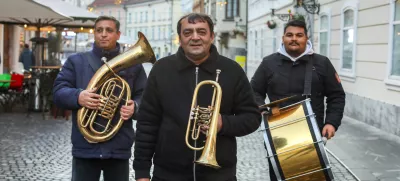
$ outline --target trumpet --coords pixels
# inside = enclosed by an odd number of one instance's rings
[[[222,90],[218,82],[218,77],[221,71],[222,70],[217,69],[217,74],[216,81],[208,80],[203,81],[199,83],[196,87],[194,91],[187,129],[185,138],[187,146],[191,149],[196,151],[203,150],[202,154],[199,159],[194,163],[196,163],[214,168],[220,168],[216,160],[216,141],[218,121],[220,109],[222,94]],[[197,96],[201,86],[210,84],[214,87],[211,105],[206,108],[197,105]],[[208,125],[209,129],[206,133],[206,141],[204,146],[200,147],[195,147],[189,144],[189,135],[193,141],[198,139],[200,134],[200,130],[202,125]]]

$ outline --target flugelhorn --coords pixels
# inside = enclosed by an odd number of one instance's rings
[[[218,76],[221,71],[218,68],[216,81],[208,80],[203,81],[198,84],[195,89],[192,101],[191,109],[185,138],[187,146],[191,149],[196,151],[203,150],[202,154],[196,163],[214,168],[220,168],[216,160],[216,145],[217,129],[221,102],[222,94],[222,90],[218,82]],[[211,105],[206,108],[197,105],[197,94],[201,86],[210,84],[214,87],[212,100]],[[204,146],[200,147],[195,147],[189,144],[189,134],[192,140],[197,140],[199,137],[201,126],[203,126],[208,124],[209,128],[206,134],[206,141]]]
[[[140,32],[138,32],[138,41],[130,49],[107,62],[99,68],[91,79],[86,89],[89,90],[94,88],[98,88],[96,93],[100,94],[100,106],[98,109],[94,110],[83,107],[78,110],[77,117],[77,127],[87,141],[93,143],[103,142],[112,138],[118,131],[121,127],[124,121],[120,117],[114,120],[115,115],[121,105],[127,105],[127,101],[131,99],[131,90],[128,83],[123,79],[117,75],[118,72],[126,68],[143,63],[155,63],[156,59],[153,51],[145,36]]]

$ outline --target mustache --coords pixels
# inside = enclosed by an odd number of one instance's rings
[[[190,40],[189,43],[189,45],[198,45],[202,44],[201,40]]]
[[[290,45],[300,45],[296,42],[292,42],[290,43],[288,44]]]

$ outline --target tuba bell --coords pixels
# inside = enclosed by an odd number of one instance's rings
[[[118,113],[120,105],[127,105],[127,101],[131,99],[131,90],[128,83],[116,74],[120,71],[124,69],[138,64],[147,63],[155,63],[156,59],[153,51],[145,36],[140,32],[138,32],[138,40],[135,45],[134,45],[125,52],[119,55],[107,62],[103,60],[104,64],[99,68],[91,79],[86,89],[86,90],[90,90],[94,88],[97,88],[96,92],[101,96],[99,109],[94,110],[84,107],[80,108],[77,113],[77,127],[87,141],[91,143],[97,143],[106,141],[112,138],[118,131],[121,127],[124,121],[121,117],[114,119],[116,113]]]
[[[199,83],[196,87],[194,91],[187,129],[185,139],[187,145],[190,149],[198,151],[203,149],[203,151],[200,157],[196,162],[196,163],[213,168],[220,168],[216,160],[216,144],[217,130],[220,108],[221,101],[222,95],[222,90],[218,82],[218,76],[221,71],[217,68],[217,76],[216,81],[208,80],[203,81]],[[211,105],[206,108],[197,105],[197,97],[199,89],[204,85],[208,85],[206,84],[210,84],[214,87]],[[200,147],[196,147],[192,146],[189,142],[189,134],[192,140],[197,140],[200,134],[200,130],[202,125],[208,125],[209,128],[206,134],[206,141],[204,146]]]

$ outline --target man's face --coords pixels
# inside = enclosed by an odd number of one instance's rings
[[[120,32],[116,30],[116,24],[111,20],[102,20],[97,23],[95,29],[94,34],[96,46],[102,49],[107,50],[111,50],[115,48],[117,40],[119,40],[120,36]]]
[[[194,24],[188,22],[188,18],[181,20],[181,30],[179,38],[180,40],[180,44],[184,51],[186,56],[193,61],[201,61],[208,57],[211,45],[214,39],[214,33],[209,31],[210,29],[207,22],[201,22],[196,20]]]
[[[308,38],[304,31],[304,29],[300,27],[290,26],[288,27],[287,27],[286,31],[282,38],[282,40],[284,44],[286,50],[289,55],[299,55],[303,53],[305,51]]]

